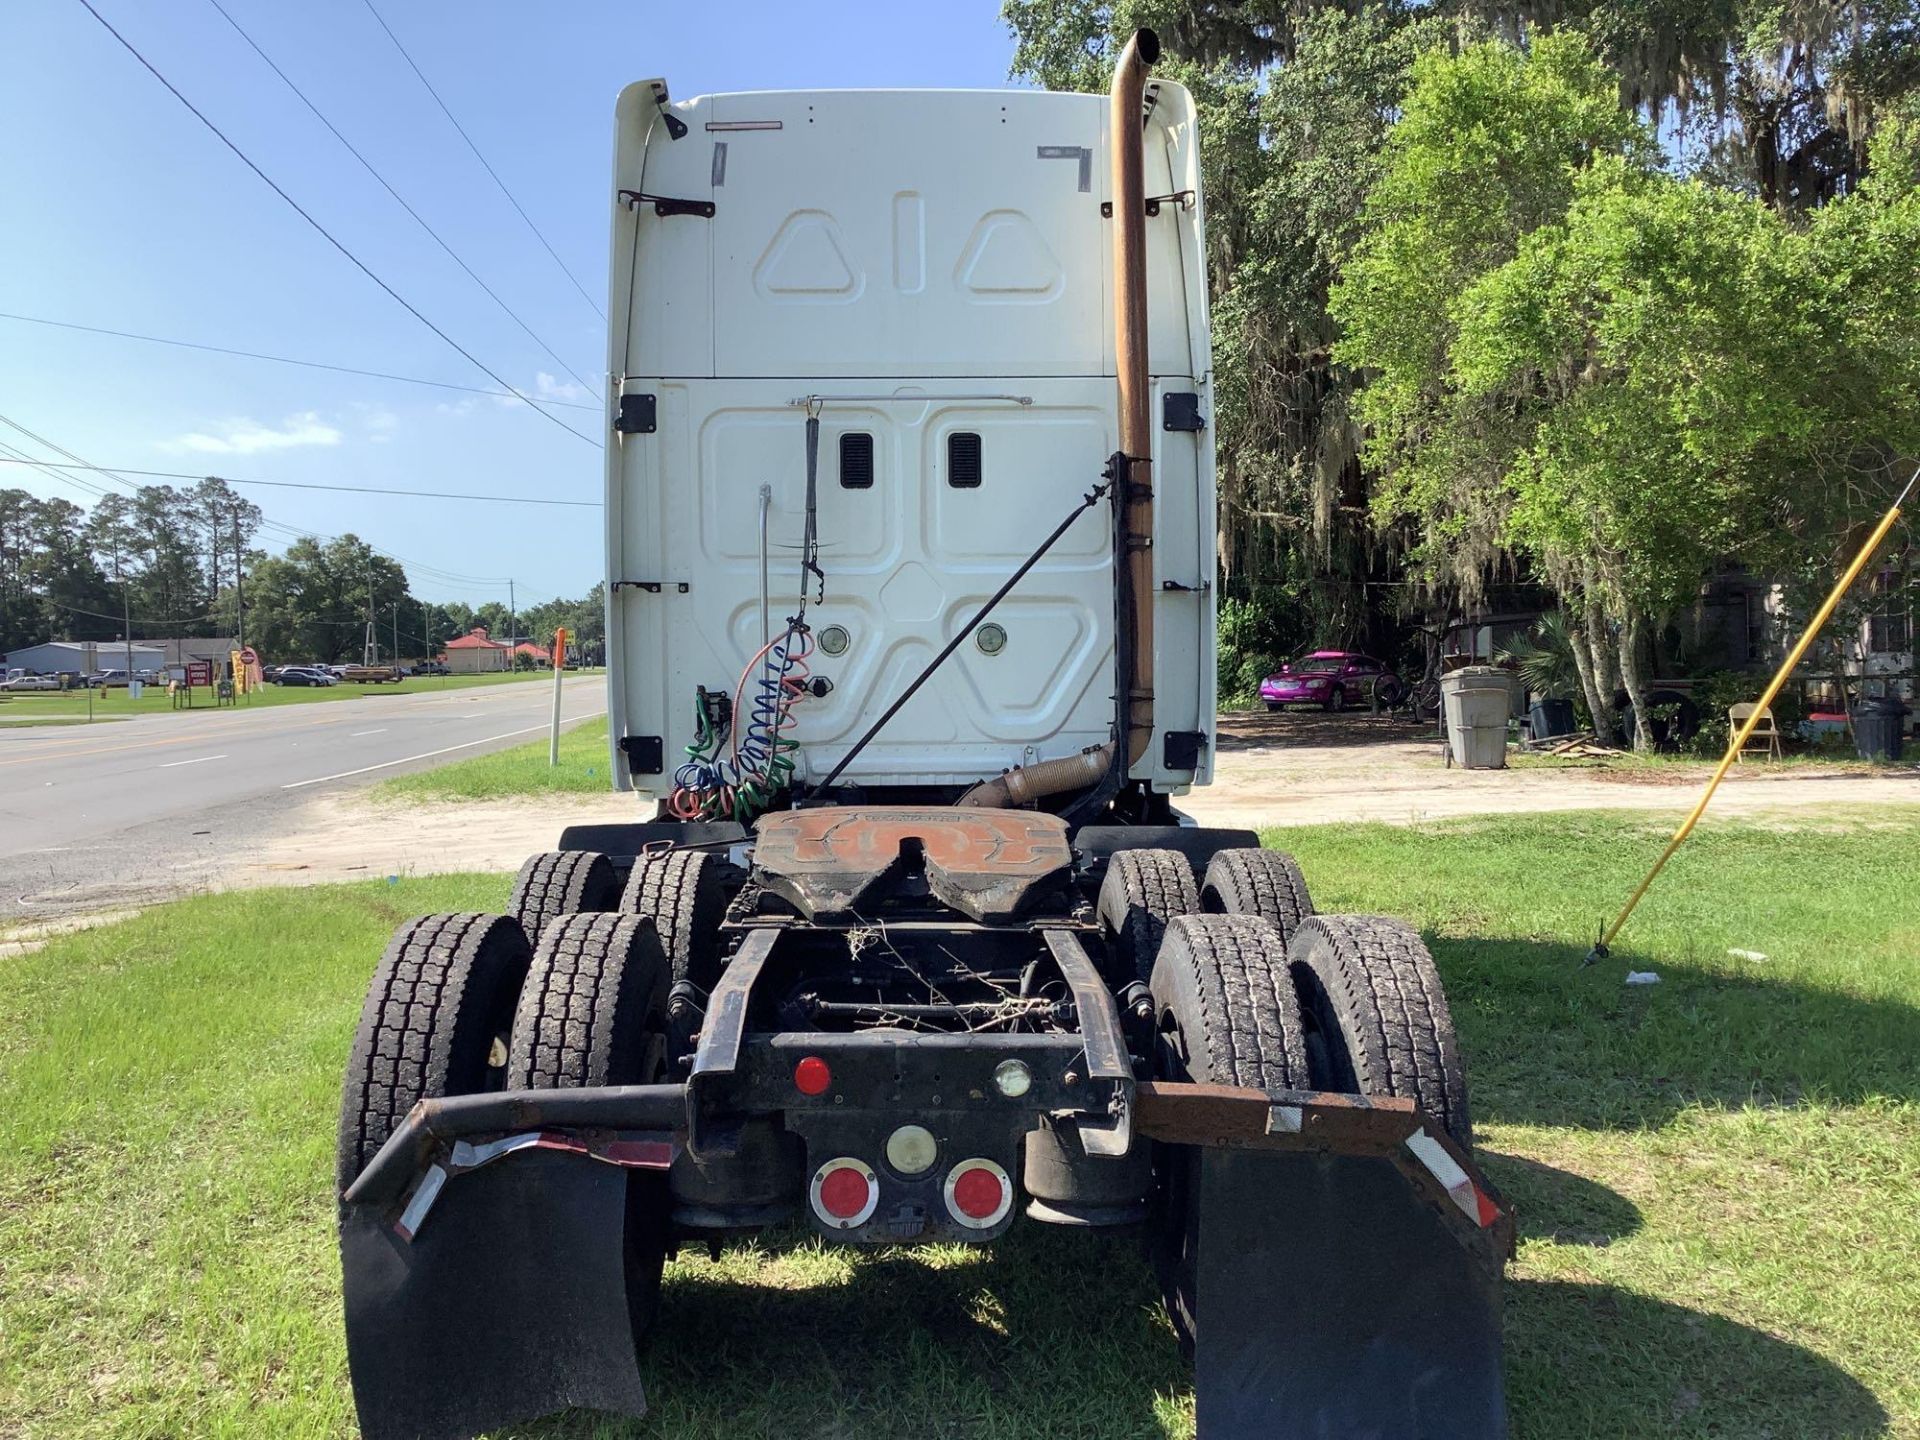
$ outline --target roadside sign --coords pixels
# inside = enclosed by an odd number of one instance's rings
[[[213,664],[209,659],[189,660],[186,666],[186,683],[190,686],[201,686],[210,688],[213,684]]]

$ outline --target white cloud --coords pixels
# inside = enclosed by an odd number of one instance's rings
[[[286,418],[278,428],[247,418],[231,419],[211,428],[217,433],[193,432],[160,443],[163,450],[230,455],[245,455],[301,447],[338,445],[344,437],[339,429],[323,421],[317,412],[309,411]]]
[[[570,381],[561,381],[552,374],[543,371],[536,373],[534,384],[517,387],[521,394],[537,401],[558,402],[580,402],[589,398],[589,392],[579,385]],[[505,408],[515,407],[523,403],[516,395],[501,395],[496,397],[496,403]]]
[[[356,402],[353,407],[359,415],[370,443],[379,444],[388,443],[400,427],[400,417],[392,411],[382,407]]]

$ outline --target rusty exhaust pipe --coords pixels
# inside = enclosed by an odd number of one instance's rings
[[[1144,95],[1149,69],[1160,56],[1160,45],[1153,30],[1138,29],[1120,54],[1111,85],[1110,127],[1116,362],[1120,450],[1129,458],[1123,532],[1125,551],[1116,561],[1130,569],[1131,674],[1126,677],[1126,763],[1131,768],[1147,751],[1154,728],[1154,631],[1152,451],[1148,357],[1144,159]]]

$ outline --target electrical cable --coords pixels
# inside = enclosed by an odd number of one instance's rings
[[[595,393],[595,386],[580,375],[503,300],[414,208],[370,161],[364,156],[232,16],[219,0],[208,0],[233,29],[356,160],[497,306],[511,319],[589,394]]]
[[[370,0],[366,0],[368,10],[440,109],[509,202],[576,289],[603,321],[607,318],[598,303],[575,276],[506,185],[450,110]]]
[[[0,319],[65,329],[180,348],[443,389],[509,400],[520,398],[507,391],[315,361],[262,352],[244,350],[15,313],[0,311]],[[550,406],[599,411],[603,406],[584,402],[545,398],[540,403]]]
[[[130,468],[106,472],[156,478],[201,480],[210,479],[233,485],[456,500],[557,506],[579,508],[601,508],[602,502],[558,499],[542,497],[414,490],[401,488],[337,485],[308,482],[274,481]],[[28,463],[60,469],[107,470],[100,466],[33,461],[15,462],[2,463]]]
[[[91,0],[77,1],[152,75],[265,184],[344,257],[439,338],[495,382],[532,407],[550,422],[596,448],[604,448],[600,441],[571,426],[505,380],[431,320],[361,260],[295,200],[178,89],[96,9]]]

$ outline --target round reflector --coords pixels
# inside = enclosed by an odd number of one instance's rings
[[[998,1224],[1010,1210],[1013,1198],[1011,1183],[1004,1169],[989,1159],[972,1159],[955,1166],[949,1173],[944,1188],[948,1209],[957,1222],[969,1228],[986,1229]]]
[[[997,1089],[1007,1098],[1018,1098],[1025,1095],[1031,1087],[1031,1072],[1024,1063],[1016,1059],[1003,1060],[994,1070],[994,1079]]]
[[[877,1206],[879,1191],[873,1171],[863,1161],[850,1157],[842,1157],[828,1162],[817,1170],[811,1183],[811,1204],[822,1222],[839,1229],[853,1228],[865,1222]]]
[[[824,1093],[832,1083],[831,1071],[826,1062],[815,1056],[808,1056],[797,1062],[794,1072],[794,1085],[801,1093],[811,1096]]]

